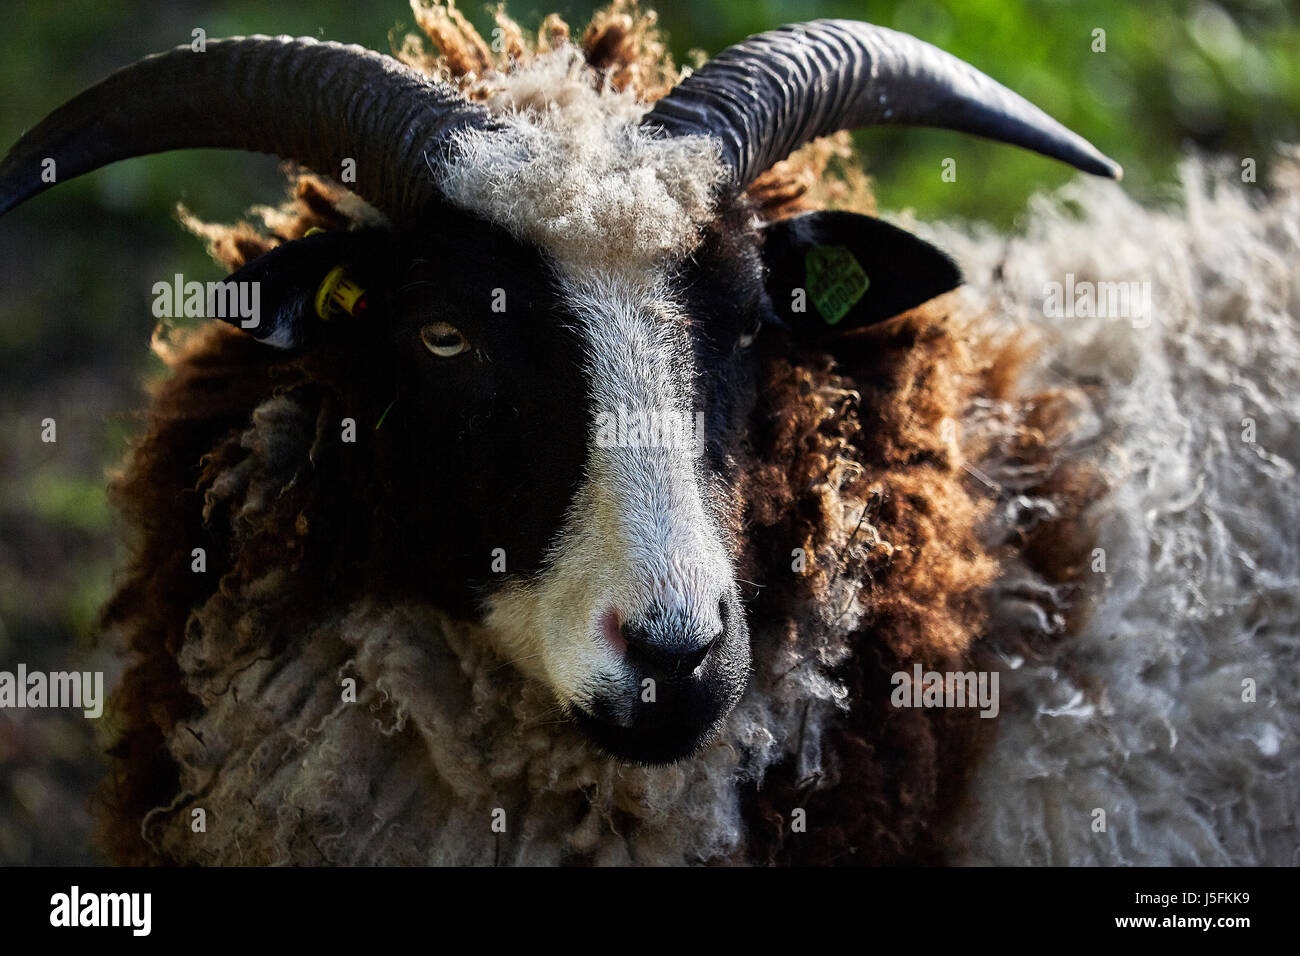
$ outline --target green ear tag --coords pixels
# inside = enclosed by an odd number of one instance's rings
[[[870,284],[869,279],[850,250],[842,246],[813,246],[806,254],[805,260],[807,293],[828,326],[838,323],[864,295]]]

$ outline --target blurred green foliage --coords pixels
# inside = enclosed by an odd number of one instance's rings
[[[204,280],[220,275],[197,241],[182,234],[173,218],[177,200],[207,219],[233,220],[251,205],[276,200],[285,188],[274,159],[219,150],[153,156],[111,166],[45,194],[0,221],[0,670],[25,661],[31,668],[110,667],[106,657],[85,657],[121,548],[105,498],[105,469],[121,458],[141,398],[141,376],[157,369],[147,354],[152,283],[178,272]],[[863,19],[915,34],[971,62],[1084,135],[1126,167],[1126,187],[1144,198],[1160,199],[1179,157],[1192,147],[1256,161],[1264,183],[1274,142],[1300,140],[1300,18],[1293,3],[1263,0],[674,0],[655,5],[678,64],[782,23],[828,16]],[[145,54],[188,42],[196,26],[212,37],[256,33],[312,35],[389,50],[391,32],[414,24],[404,0],[357,3],[311,0],[7,0],[0,32],[0,148],[83,88]],[[1074,171],[1031,154],[948,132],[876,128],[856,135],[883,209],[914,209],[921,218],[963,217],[1011,227],[1030,194],[1063,183]],[[96,729],[79,717],[48,713],[36,717],[0,715],[0,862],[74,863],[89,861],[86,795],[98,774]],[[571,0],[518,0],[508,10],[528,29],[554,9],[580,31],[596,4]],[[488,5],[464,1],[462,7],[485,34],[493,26]],[[58,421],[58,443],[39,441],[42,419]],[[942,163],[956,159],[956,182],[941,179]]]

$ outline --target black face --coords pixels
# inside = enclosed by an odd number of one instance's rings
[[[759,235],[750,224],[751,214],[746,205],[737,204],[711,225],[699,247],[678,270],[673,281],[690,320],[693,350],[698,376],[696,387],[696,404],[706,415],[706,466],[729,486],[734,480],[755,398],[756,340],[772,312],[764,284],[765,272]]]
[[[556,277],[540,253],[485,223],[458,215],[443,233],[418,239],[394,257],[406,265],[392,281],[390,330],[382,346],[393,371],[394,403],[377,438],[379,465],[406,520],[401,550],[419,568],[427,598],[470,616],[498,589],[540,579],[591,466],[588,444],[593,413],[591,344],[560,293]],[[707,740],[743,692],[749,669],[748,631],[738,589],[728,576],[728,588],[716,598],[717,620],[685,619],[678,608],[653,608],[620,626],[623,667],[617,681],[593,674],[588,695],[570,708],[578,724],[606,752],[636,762],[666,762],[688,756]],[[738,211],[735,222],[721,219],[670,279],[685,327],[679,364],[696,372],[686,380],[689,406],[704,415],[704,452],[693,464],[713,528],[735,526],[731,490],[744,455],[745,424],[754,400],[753,342],[765,297],[757,236]],[[640,691],[648,678],[656,683],[654,698],[647,702]],[[493,567],[493,555],[504,556],[504,573]],[[674,339],[683,331],[663,329],[662,339]]]
[[[390,327],[382,346],[395,402],[376,438],[379,467],[402,510],[401,552],[421,566],[414,582],[428,598],[456,614],[475,615],[485,590],[500,584],[504,576],[527,576],[538,572],[583,476],[587,441],[588,385],[582,369],[582,348],[563,303],[556,297],[551,272],[538,253],[480,221],[463,215],[438,234],[422,238],[397,254],[403,265],[393,284]]]

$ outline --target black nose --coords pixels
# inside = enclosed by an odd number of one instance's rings
[[[719,603],[719,615],[716,621],[707,623],[686,612],[653,607],[640,617],[623,625],[620,632],[626,642],[628,659],[644,672],[670,679],[688,677],[701,665],[718,639],[726,629],[727,607],[725,601]]]

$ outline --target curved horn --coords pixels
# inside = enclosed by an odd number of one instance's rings
[[[220,147],[272,153],[338,179],[344,158],[356,160],[356,182],[348,185],[394,219],[421,208],[436,192],[432,170],[456,129],[489,125],[488,114],[447,85],[436,83],[394,59],[363,48],[305,38],[252,36],[209,41],[203,53],[184,47],[147,57],[118,71],[60,107],[22,137],[0,164],[0,214],[53,185],[121,159],[180,148]],[[53,176],[49,176],[47,159],[54,159]]]
[[[701,134],[716,137],[740,188],[808,141],[840,130],[883,124],[915,125],[951,129],[1021,146],[1071,164],[1086,172],[1119,179],[1121,167],[1036,107],[961,60],[911,36],[870,24],[843,20],[820,20],[761,33],[727,49],[677,86],[645,115],[643,125],[663,128],[670,135]]]

